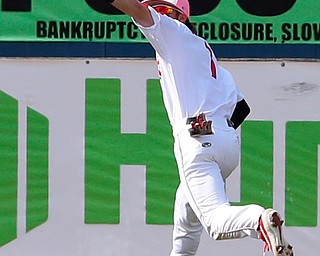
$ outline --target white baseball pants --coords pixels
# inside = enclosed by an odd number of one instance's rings
[[[264,210],[261,206],[256,205],[236,206],[231,206],[225,192],[225,185],[224,181],[232,172],[237,166],[239,162],[239,141],[235,130],[227,125],[226,120],[213,120],[214,125],[215,134],[201,136],[196,138],[192,138],[189,133],[187,127],[181,130],[174,127],[174,131],[175,143],[174,147],[175,155],[179,170],[180,184],[176,194],[174,213],[173,248],[171,252],[171,256],[187,256],[196,255],[197,250],[203,228],[213,239],[217,240],[239,238],[250,236],[255,238],[259,238],[257,230],[259,223],[259,218]]]

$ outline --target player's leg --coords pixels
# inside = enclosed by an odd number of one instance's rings
[[[170,256],[189,256],[196,255],[197,250],[199,245],[201,235],[203,228],[197,217],[191,208],[184,195],[182,190],[180,186],[179,185],[176,195],[174,214],[173,244],[173,247]]]
[[[259,225],[259,218],[264,210],[261,206],[256,205],[236,206],[231,206],[225,193],[224,186],[224,182],[220,173],[220,170],[216,162],[212,162],[208,168],[206,168],[207,163],[202,166],[197,165],[195,171],[190,170],[186,170],[187,175],[183,177],[182,188],[190,205],[194,211],[209,235],[214,239],[226,239],[241,238],[249,235],[257,238],[258,234],[257,230]]]
[[[248,230],[256,230],[258,226],[259,217],[263,211],[262,207],[257,206],[235,207],[231,207],[225,192],[225,185],[218,162],[223,162],[232,170],[236,167],[239,161],[239,145],[237,135],[233,129],[225,130],[216,129],[215,135],[203,136],[196,138],[191,138],[187,132],[181,132],[176,138],[175,149],[175,153],[179,169],[179,175],[184,193],[190,205],[205,229],[209,233],[211,237],[218,239],[225,238],[239,238],[247,235]]]
[[[229,162],[229,167],[231,167],[238,154],[233,135],[228,134],[224,134],[218,131],[214,136],[204,136],[205,138],[192,139],[188,138],[187,134],[180,133],[176,140],[175,152],[178,164],[182,188],[190,205],[205,229],[212,238],[217,239],[225,239],[240,238],[248,235],[258,238],[259,220],[265,209],[258,205],[232,206],[230,205],[224,190],[224,182],[218,162],[224,160]],[[269,232],[268,235],[278,239],[277,234],[273,234]],[[268,221],[265,226],[273,226],[272,221]],[[284,249],[290,253],[293,251],[288,246]],[[275,254],[275,256],[282,255],[292,255],[290,254]],[[204,140],[207,147],[202,147]],[[211,143],[213,148],[208,147]]]

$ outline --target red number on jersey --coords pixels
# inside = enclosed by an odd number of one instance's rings
[[[210,54],[211,62],[211,73],[212,77],[216,79],[217,76],[216,71],[216,67],[213,59],[213,55],[212,51],[210,47],[207,43],[208,42],[205,42],[205,46],[208,50]]]

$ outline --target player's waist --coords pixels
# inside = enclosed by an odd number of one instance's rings
[[[207,116],[207,121],[212,121],[212,127],[216,129],[228,130],[231,127],[233,127],[233,123],[230,120],[223,117],[215,116]],[[192,126],[191,123],[196,121],[196,118],[198,117],[187,117],[189,118],[184,118],[180,120],[172,127],[173,131],[173,135],[177,135],[183,131],[185,130],[189,130]]]

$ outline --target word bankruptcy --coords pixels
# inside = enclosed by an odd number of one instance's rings
[[[242,23],[236,22],[228,23],[224,22],[220,23],[211,23],[201,22],[195,24],[197,28],[199,36],[208,40],[227,41],[266,41],[279,42],[283,43],[293,41],[320,41],[320,23],[282,23],[278,29],[281,32],[275,31],[274,23]],[[57,39],[94,40],[103,40],[107,39],[116,40],[122,39],[137,40],[143,40],[144,37],[132,21],[128,22],[122,21],[95,22],[87,21],[37,21],[36,26],[36,38]]]

